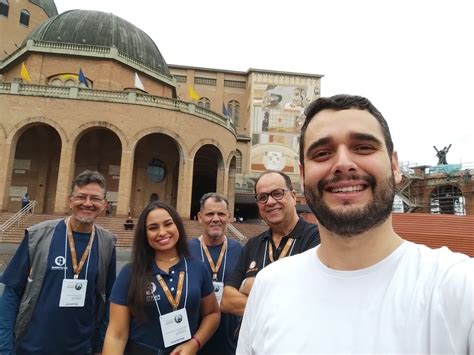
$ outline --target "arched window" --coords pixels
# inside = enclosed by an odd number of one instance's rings
[[[241,173],[242,169],[242,154],[238,149],[236,152],[236,173],[239,174]]]
[[[20,13],[20,24],[21,24],[28,27],[29,26],[30,14],[28,10],[22,9]]]
[[[197,105],[203,107],[207,109],[210,109],[210,100],[206,97],[201,97],[198,102]]]
[[[0,0],[0,15],[7,17],[8,17],[9,11],[9,1],[7,0]]]
[[[230,102],[229,100],[227,107],[229,115],[229,118],[233,121],[235,126],[238,126],[240,117],[240,104],[239,102],[235,100],[231,100]]]
[[[54,86],[61,86],[72,87],[77,86],[80,88],[92,88],[93,84],[88,78],[84,77],[84,81],[85,80],[87,84],[84,84],[86,83],[80,81],[79,76],[78,74],[68,73],[63,73],[61,74],[57,74],[53,76],[48,78],[48,84]]]

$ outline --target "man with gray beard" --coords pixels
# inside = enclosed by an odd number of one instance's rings
[[[396,185],[402,177],[388,126],[382,115],[366,98],[346,94],[315,100],[306,110],[306,120],[302,128],[300,143],[300,164],[307,202],[318,220],[321,239],[319,246],[306,252],[270,265],[258,274],[246,306],[237,350],[237,354],[390,353],[441,353],[474,354],[474,264],[473,259],[445,248],[435,250],[403,240],[393,229],[391,214]]]
[[[0,300],[0,354],[81,355],[102,352],[102,345],[107,323],[106,303],[115,279],[116,267],[115,237],[108,231],[95,224],[96,218],[104,211],[106,200],[106,180],[99,172],[86,170],[79,174],[72,183],[71,194],[69,198],[70,217],[41,222],[26,229],[24,238],[2,276],[0,281],[5,284],[4,294]]]

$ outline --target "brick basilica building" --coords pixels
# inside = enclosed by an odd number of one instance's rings
[[[68,197],[73,177],[84,169],[98,170],[106,177],[108,188],[107,199],[113,202],[114,214],[136,216],[150,200],[159,199],[172,204],[183,218],[193,218],[198,211],[200,195],[215,190],[229,197],[232,216],[250,218],[257,217],[253,194],[253,185],[256,177],[267,168],[286,171],[294,181],[302,200],[298,172],[298,135],[304,108],[308,103],[319,96],[321,75],[250,69],[245,72],[173,65],[168,65],[153,40],[136,26],[112,14],[85,10],[73,10],[58,14],[53,0],[0,0],[0,210],[13,212],[20,208],[20,199],[26,192],[38,203],[37,212],[64,214],[68,212]]]

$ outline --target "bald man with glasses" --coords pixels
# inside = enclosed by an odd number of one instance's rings
[[[301,253],[318,245],[320,241],[318,229],[316,225],[307,222],[298,216],[296,209],[296,194],[289,176],[280,171],[266,170],[257,180],[255,186],[255,197],[261,218],[267,223],[269,229],[261,234],[249,240],[243,249],[236,266],[225,284],[221,307],[223,312],[230,313],[241,316],[244,311],[248,296],[252,287],[255,277],[259,271],[269,264],[285,257]]]

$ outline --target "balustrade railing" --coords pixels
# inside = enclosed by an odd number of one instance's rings
[[[227,224],[227,229],[231,231],[234,235],[236,235],[239,240],[240,244],[244,245],[246,243],[247,239],[237,228],[230,223]]]
[[[74,86],[70,87],[63,87],[57,86],[28,84],[20,82],[0,82],[0,93],[36,96],[44,96],[54,98],[67,98],[80,100],[109,101],[131,104],[152,106],[185,112],[198,116],[207,120],[218,124],[227,128],[236,134],[235,127],[229,119],[210,110],[187,102],[171,98],[151,95],[138,92],[100,90],[84,88]],[[134,99],[130,98],[130,93],[133,93]]]
[[[30,214],[34,214],[35,208],[38,201],[32,200],[19,211],[11,217],[0,226],[0,240],[3,241],[7,233],[13,229],[20,227]]]

